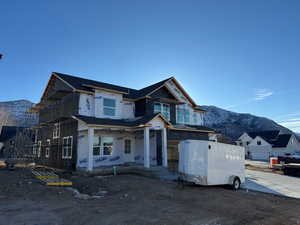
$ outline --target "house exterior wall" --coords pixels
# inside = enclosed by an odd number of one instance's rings
[[[94,117],[101,118],[124,119],[129,119],[134,118],[134,114],[135,106],[133,102],[125,101],[124,102],[123,98],[121,94],[116,94],[108,92],[95,90],[95,95],[90,95],[83,93],[80,94],[79,103],[79,114],[81,115]],[[104,115],[103,110],[103,98],[108,98],[116,100],[116,115],[114,116],[110,116]]]
[[[288,153],[292,154],[298,151],[300,151],[300,145],[298,141],[293,134],[287,146],[285,147],[277,148],[279,147],[274,147],[263,139],[259,137],[257,137],[251,141],[249,145],[246,145],[246,142],[250,140],[250,138],[247,134],[243,134],[239,139],[242,141],[237,141],[237,144],[242,143],[245,148],[245,152],[246,156],[247,156],[253,160],[265,160],[263,161],[269,160],[270,157],[286,156],[284,155]],[[261,141],[261,145],[257,145],[257,141]]]
[[[47,104],[39,113],[39,123],[45,123],[53,121],[63,117],[69,117],[73,115],[78,114],[79,93],[71,93],[61,98],[61,100]]]
[[[94,167],[107,166],[118,165],[126,163],[135,162],[143,165],[144,159],[144,141],[143,132],[114,132],[109,131],[95,130],[95,134],[108,137],[113,137],[113,151],[111,156],[93,156],[94,161],[93,162]],[[88,161],[88,135],[87,131],[79,131],[78,140],[78,150],[77,168],[86,168]],[[150,161],[151,165],[156,165],[156,132],[152,131],[150,133]],[[129,139],[132,140],[132,148],[130,156],[125,154],[124,143],[125,139]]]
[[[237,142],[236,140],[237,145],[246,147],[248,142],[250,144],[253,139],[246,133],[243,133],[238,140]]]
[[[60,122],[60,134],[58,138],[53,138],[53,124],[49,124],[39,129],[38,130],[37,134],[36,145],[41,140],[42,146],[40,156],[36,156],[36,163],[57,168],[72,170],[75,169],[77,158],[77,141],[78,131],[77,133],[78,126],[78,122],[72,119],[68,119]],[[62,148],[63,138],[69,136],[73,136],[72,151],[72,159],[63,159],[62,154]],[[50,154],[48,159],[45,154],[47,145],[47,139],[49,139],[51,144],[50,147]]]
[[[95,115],[95,102],[94,95],[84,94],[86,93],[80,93],[79,104],[79,114],[81,115],[94,117]]]
[[[191,125],[202,125],[204,124],[203,117],[203,113],[201,112],[195,111],[192,106],[188,99],[184,96],[184,94],[180,91],[172,80],[171,80],[166,83],[166,85],[167,87],[170,92],[177,97],[178,100],[183,102],[186,104],[178,105],[177,104],[176,109],[184,109],[189,111],[189,122],[184,124]],[[178,122],[176,117],[176,123],[179,123],[179,120]],[[194,118],[196,118],[196,122],[195,120]]]

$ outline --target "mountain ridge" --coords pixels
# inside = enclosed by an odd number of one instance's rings
[[[272,130],[280,130],[284,133],[289,133],[294,134],[294,132],[283,126],[268,118],[256,116],[248,113],[240,113],[234,112],[227,110],[214,106],[202,106],[207,112],[204,116],[204,125],[214,129],[218,132],[223,134],[229,137],[233,140],[236,140],[242,133],[247,132],[257,131]]]
[[[216,106],[209,106],[205,105],[201,107],[207,111],[204,115],[204,125],[214,129],[218,132],[235,140],[243,133],[252,131],[273,130],[280,130],[284,133],[295,133],[288,129],[278,124],[274,121],[270,119],[263,117],[256,116],[248,113],[240,113],[234,112],[220,108]],[[25,127],[29,127],[37,124],[38,119],[35,115],[27,113],[28,109],[29,109],[35,104],[30,101],[25,99],[20,99],[20,100],[0,102],[0,125],[16,126]]]

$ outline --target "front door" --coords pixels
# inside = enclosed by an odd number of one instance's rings
[[[124,162],[132,162],[134,161],[134,157],[133,150],[134,146],[133,139],[129,138],[125,138],[124,140],[123,155]]]

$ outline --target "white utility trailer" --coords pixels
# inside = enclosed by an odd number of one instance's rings
[[[201,185],[226,185],[224,184],[232,185],[233,189],[239,189],[241,183],[244,183],[245,179],[245,153],[244,147],[210,141],[192,140],[186,140],[179,143],[179,168],[180,178],[186,181]]]

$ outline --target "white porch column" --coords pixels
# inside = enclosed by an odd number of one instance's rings
[[[167,132],[166,128],[163,128],[162,131],[162,153],[163,163],[163,167],[166,167],[167,169],[168,165],[168,158],[167,143]]]
[[[88,165],[87,169],[88,171],[92,171],[93,169],[93,146],[94,132],[94,128],[88,127]]]
[[[149,127],[145,127],[144,130],[144,167],[149,168],[150,168],[150,144],[149,137],[150,139],[149,131]]]

